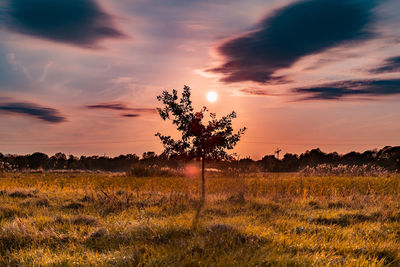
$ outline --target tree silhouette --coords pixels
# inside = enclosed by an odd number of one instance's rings
[[[176,90],[172,90],[172,94],[167,91],[163,91],[161,95],[156,99],[164,104],[164,108],[157,108],[160,115],[163,120],[170,120],[177,126],[177,130],[181,132],[182,135],[180,140],[175,140],[170,136],[164,136],[159,133],[155,134],[160,138],[165,150],[164,153],[170,157],[175,156],[184,157],[188,159],[200,159],[202,163],[202,189],[201,202],[203,203],[205,199],[205,161],[211,159],[225,159],[229,157],[225,150],[233,149],[247,128],[241,128],[238,132],[234,133],[232,125],[232,120],[237,117],[234,111],[218,120],[215,113],[209,113],[210,118],[207,122],[203,123],[205,116],[208,112],[208,108],[204,107],[199,111],[195,113],[192,105],[190,87],[184,86],[181,98],[178,101],[178,95]]]

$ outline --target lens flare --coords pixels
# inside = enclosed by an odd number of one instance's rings
[[[184,172],[185,176],[190,177],[195,177],[199,176],[200,172],[200,170],[197,166],[193,164],[190,164],[185,167]]]

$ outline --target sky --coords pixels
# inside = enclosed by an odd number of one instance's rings
[[[57,152],[78,155],[104,155],[113,156],[130,153],[141,154],[146,151],[162,152],[162,145],[154,134],[159,133],[177,135],[171,123],[162,121],[154,109],[161,106],[155,98],[164,90],[176,89],[181,92],[185,84],[191,87],[194,106],[199,109],[205,105],[219,117],[235,110],[239,116],[234,122],[235,128],[248,127],[246,133],[234,151],[242,157],[260,158],[281,147],[283,153],[299,153],[318,147],[324,151],[343,153],[400,145],[400,2],[396,0],[323,0],[292,1],[288,0],[185,0],[114,0],[0,0],[0,149],[1,153],[26,154],[38,151],[52,155]],[[219,96],[217,102],[209,103],[205,95],[214,90]]]

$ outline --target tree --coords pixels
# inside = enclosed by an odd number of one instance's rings
[[[60,152],[59,152],[50,158],[51,162],[51,166],[56,169],[64,169],[66,166],[67,158],[65,154]]]
[[[210,118],[207,122],[203,123],[205,116],[208,112],[208,108],[204,107],[199,111],[195,113],[192,105],[190,87],[184,86],[183,92],[180,100],[178,100],[178,94],[176,90],[172,90],[172,94],[167,91],[163,91],[161,95],[156,99],[164,104],[164,108],[157,108],[159,114],[163,120],[170,120],[177,126],[177,130],[181,132],[181,140],[175,140],[170,136],[165,136],[158,133],[156,134],[160,139],[164,147],[164,154],[170,157],[178,156],[190,159],[199,159],[202,163],[202,191],[201,202],[203,203],[205,199],[205,161],[211,159],[219,159],[228,158],[227,150],[233,149],[247,128],[241,128],[238,132],[234,133],[232,125],[232,120],[237,117],[234,111],[218,120],[215,113],[209,113]]]
[[[46,154],[38,152],[36,152],[26,158],[29,163],[29,168],[32,169],[40,169],[38,168],[48,169],[48,161],[49,157]]]

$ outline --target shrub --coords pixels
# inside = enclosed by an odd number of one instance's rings
[[[13,166],[7,162],[0,161],[0,173],[12,171],[13,170]]]
[[[156,166],[147,166],[140,164],[133,166],[127,173],[128,176],[141,177],[167,177],[176,176],[180,173],[179,172],[169,168],[163,168]]]
[[[328,175],[343,176],[386,176],[390,174],[385,168],[379,166],[371,165],[363,164],[365,165],[345,165],[341,164],[337,165],[325,164],[320,164],[315,167],[308,166],[301,170],[300,174],[307,176],[324,176]]]

